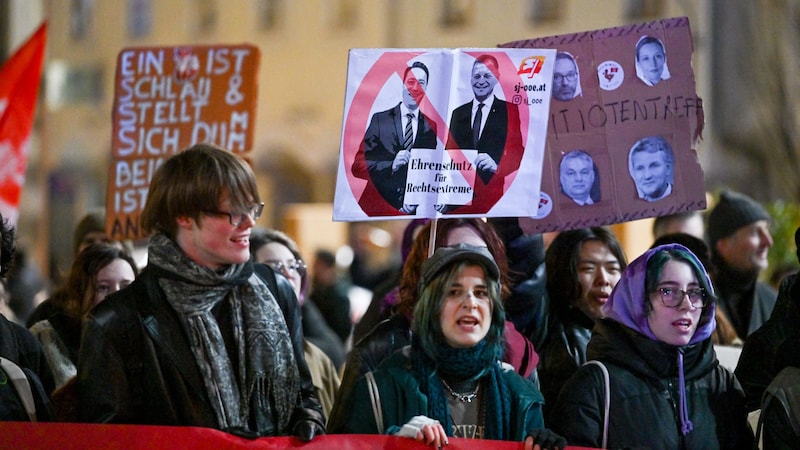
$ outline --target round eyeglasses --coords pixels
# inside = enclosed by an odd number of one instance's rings
[[[695,308],[703,308],[708,305],[709,297],[704,288],[698,288],[686,290],[670,287],[663,287],[655,290],[652,294],[659,297],[663,305],[669,308],[677,308],[682,305],[684,298],[688,298],[690,305]]]
[[[277,272],[286,273],[295,272],[301,275],[305,274],[307,266],[302,260],[296,259],[284,261],[274,260],[268,260],[263,263],[267,264],[270,267]]]
[[[228,216],[230,224],[235,227],[237,227],[246,220],[248,216],[254,221],[258,219],[262,213],[264,206],[264,202],[253,206],[248,210],[244,212],[227,211],[209,210],[203,210],[203,212],[210,215],[223,216]]]

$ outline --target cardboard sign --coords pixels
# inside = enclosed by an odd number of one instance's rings
[[[142,237],[139,227],[139,216],[146,200],[150,181],[157,168],[169,157],[197,143],[209,143],[236,153],[248,152],[252,149],[257,99],[257,76],[260,54],[257,47],[249,45],[230,46],[154,47],[123,49],[118,56],[113,111],[112,159],[109,171],[106,206],[107,233],[113,239],[136,239]]]
[[[691,61],[693,48],[688,18],[683,17],[594,31],[511,42],[500,46],[518,48],[554,48],[558,51],[554,72],[552,96],[538,212],[531,217],[519,218],[520,225],[527,233],[534,233],[604,225],[692,210],[706,208],[703,172],[697,157],[696,148],[704,123],[702,101],[697,95]]]
[[[334,206],[334,220],[407,219],[417,217],[481,217],[534,215],[538,207],[526,199],[538,198],[555,51],[536,49],[427,49],[409,50],[387,49],[356,49],[350,50],[342,136]]]

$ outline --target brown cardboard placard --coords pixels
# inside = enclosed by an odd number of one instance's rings
[[[513,48],[552,48],[571,57],[577,68],[573,71],[565,71],[560,79],[558,64],[555,70],[538,214],[532,218],[520,218],[520,225],[528,234],[610,224],[692,210],[706,209],[703,171],[697,158],[696,147],[704,125],[702,101],[697,95],[691,61],[693,46],[688,18],[682,17],[613,28],[510,42],[499,46]],[[585,204],[568,196],[561,182],[561,161],[568,154],[580,149],[590,156],[593,163],[593,200]],[[648,173],[648,163],[665,167],[663,158],[642,158],[636,143],[651,144],[656,148],[670,147],[673,155],[671,167],[654,175]],[[665,57],[658,76],[648,77],[647,64],[659,50]],[[559,96],[556,78],[560,80],[577,79],[575,90]],[[646,192],[657,183],[654,177],[665,181],[653,198],[647,199]],[[642,48],[641,65],[637,61],[637,46]],[[564,186],[569,183],[565,171]],[[654,152],[660,156],[669,152]]]
[[[257,100],[257,79],[260,54],[258,47],[246,44],[226,45],[125,48],[119,53],[115,81],[115,95],[112,116],[112,159],[109,169],[106,203],[106,230],[111,239],[137,239],[143,237],[139,225],[139,216],[144,205],[151,178],[158,167],[170,156],[198,143],[209,143],[239,154],[252,150]]]

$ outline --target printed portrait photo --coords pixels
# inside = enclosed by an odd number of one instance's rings
[[[554,68],[553,81],[552,98],[559,101],[569,101],[581,95],[580,76],[578,66],[573,55],[567,52],[557,52]]]
[[[650,136],[637,141],[630,150],[628,159],[630,175],[635,184],[638,197],[649,202],[657,201],[667,197],[672,193],[674,180],[674,157],[671,145],[661,136]]]
[[[559,173],[560,187],[562,192],[578,205],[592,205],[600,201],[600,179],[597,167],[592,157],[586,152],[582,150],[574,150],[567,153],[562,157],[559,168]]]
[[[640,38],[636,45],[635,64],[637,77],[649,86],[654,86],[663,80],[670,79],[670,73],[667,65],[666,50],[662,41],[657,38],[646,35]]]

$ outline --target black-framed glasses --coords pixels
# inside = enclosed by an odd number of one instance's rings
[[[577,77],[577,73],[575,72],[570,72],[566,74],[562,74],[556,73],[553,75],[553,79],[554,83],[560,83],[565,79],[569,82],[573,82],[575,81]]]
[[[705,289],[699,288],[684,290],[672,287],[663,287],[656,289],[653,293],[654,295],[658,295],[663,305],[669,308],[678,308],[683,302],[684,298],[688,298],[692,307],[697,308],[703,308],[708,305],[709,297]]]
[[[264,203],[253,205],[248,211],[242,212],[233,212],[213,210],[203,210],[204,213],[212,215],[223,216],[228,216],[230,224],[235,227],[237,227],[246,220],[247,216],[248,216],[254,221],[258,219],[262,213],[264,207]]]
[[[304,275],[307,269],[305,262],[299,259],[295,259],[291,260],[282,261],[278,260],[268,260],[264,262],[277,272],[283,272],[281,273],[291,272],[295,272],[301,275]]]

